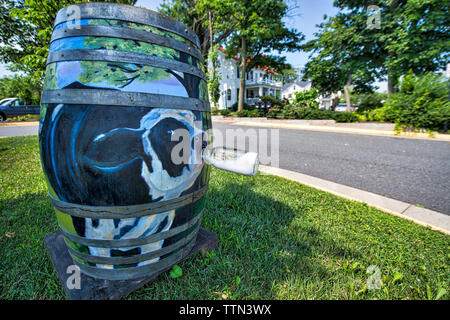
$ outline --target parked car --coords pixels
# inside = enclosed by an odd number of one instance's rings
[[[0,101],[0,105],[4,105],[5,104],[11,100],[15,98],[6,98],[1,100]]]
[[[8,118],[26,115],[31,114],[40,114],[40,105],[24,105],[22,101],[18,98],[7,98],[0,100],[0,122],[4,121]]]
[[[345,104],[338,104],[335,109],[335,112],[346,112],[347,110],[347,105]],[[352,112],[357,110],[358,108],[354,104],[351,108],[351,110]]]

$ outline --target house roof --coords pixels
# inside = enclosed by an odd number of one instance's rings
[[[282,90],[287,90],[290,86],[295,85],[300,86],[298,87],[304,88],[310,85],[311,83],[311,81],[296,81],[298,82],[289,83],[283,86]]]

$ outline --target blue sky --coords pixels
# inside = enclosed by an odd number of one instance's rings
[[[295,28],[303,33],[306,41],[310,40],[314,38],[314,34],[317,30],[316,25],[322,22],[324,15],[333,16],[338,12],[337,8],[333,7],[333,0],[292,0],[288,3],[294,3],[299,7],[291,13],[292,17],[286,18],[286,25],[290,28]],[[282,53],[287,57],[287,61],[295,67],[303,68],[308,58],[308,54],[303,52],[297,52],[295,53]],[[153,10],[157,10],[162,0],[138,0],[136,5]],[[12,74],[5,69],[5,66],[0,64],[0,77],[10,74]],[[386,91],[386,82],[375,84],[380,87],[379,91]]]

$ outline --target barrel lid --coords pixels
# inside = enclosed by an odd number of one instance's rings
[[[144,8],[137,7],[129,5],[113,3],[100,3],[90,2],[88,3],[81,3],[75,4],[65,7],[58,11],[55,21],[54,26],[67,21],[73,21],[77,19],[110,19],[119,20],[153,26],[177,34],[194,43],[199,47],[199,42],[198,37],[192,29],[177,21],[165,15],[155,11]]]

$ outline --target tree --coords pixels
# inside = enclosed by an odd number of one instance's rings
[[[230,14],[230,7],[226,5],[225,1],[217,0],[167,0],[160,5],[159,11],[190,27],[197,35],[199,39],[201,52],[206,66],[209,51],[211,47],[222,42],[233,32],[235,25],[228,17]]]
[[[362,25],[355,23],[352,16],[348,16],[344,14],[338,14],[338,17],[331,17],[319,25],[319,32],[315,33],[316,39],[310,41],[302,47],[306,51],[311,52],[310,59],[304,69],[304,76],[312,81],[312,85],[316,88],[323,94],[329,94],[344,89],[348,112],[351,110],[350,95],[349,90],[352,85],[358,92],[365,92],[373,90],[371,84],[374,82],[378,73],[377,68],[380,63],[377,52],[373,47],[372,41],[371,37],[366,37],[364,33],[368,31],[363,29]]]
[[[30,105],[35,104],[39,104],[41,89],[40,83],[35,80],[32,76],[28,75],[16,75],[12,77],[5,77],[0,80],[0,99],[11,97],[17,97],[24,102],[24,104]]]
[[[220,98],[219,83],[220,78],[215,71],[218,66],[218,44],[225,40],[232,32],[235,26],[227,17],[230,15],[229,6],[223,5],[223,1],[217,0],[170,0],[161,4],[159,11],[179,21],[188,26],[197,34],[200,44],[200,48],[204,63],[204,69],[209,71],[207,72],[208,82],[208,89],[212,102],[215,106]],[[211,68],[208,68],[208,60],[209,62]]]
[[[434,71],[444,67],[448,60],[448,49],[449,43],[448,36],[450,22],[448,12],[449,3],[438,0],[429,0],[425,1],[411,0],[335,0],[334,5],[342,10],[335,16],[329,19],[325,17],[325,22],[320,25],[320,31],[316,34],[317,38],[306,45],[305,49],[313,53],[305,69],[305,74],[313,77],[312,81],[321,91],[334,90],[338,87],[343,88],[351,84],[358,90],[370,89],[372,84],[376,79],[383,80],[388,80],[388,94],[396,91],[399,77],[406,74],[411,70],[417,74],[429,71]],[[381,19],[380,28],[369,28],[367,24],[372,13],[368,6],[377,6]]]
[[[448,130],[447,126],[450,119],[450,102],[448,98],[449,80],[442,75],[428,72],[418,77],[411,72],[402,78],[400,89],[398,93],[394,94],[386,106],[395,117],[396,129],[402,129],[417,130],[424,129],[433,130],[444,132]]]
[[[2,23],[0,29],[0,41],[2,45],[0,48],[0,61],[11,64],[10,68],[14,71],[22,71],[33,76],[37,81],[42,81],[45,73],[46,60],[49,50],[50,39],[53,29],[53,25],[57,12],[62,8],[72,4],[87,1],[73,0],[61,0],[57,1],[47,0],[0,0],[0,15],[2,18]],[[104,2],[109,2],[129,4],[135,4],[136,0],[113,0]]]
[[[233,57],[239,54],[241,74],[245,75],[247,71],[248,56],[256,56],[265,51],[275,50],[280,52],[285,51],[294,51],[300,48],[299,42],[303,40],[303,36],[294,29],[287,29],[282,19],[287,15],[288,7],[284,1],[280,0],[232,0],[226,1],[223,5],[228,7],[227,11],[233,13],[227,18],[235,24],[235,29],[227,42],[227,53]],[[244,105],[245,83],[245,76],[241,76],[240,81],[238,111],[243,110]]]
[[[380,29],[372,29],[374,44],[383,48],[378,52],[383,54],[382,74],[388,77],[388,91],[391,93],[397,90],[399,76],[408,74],[410,69],[417,74],[436,70],[445,67],[449,57],[448,52],[449,40],[448,35],[450,30],[449,1],[433,0],[422,1],[416,0],[382,0],[374,1],[336,0],[335,5],[344,10],[352,10],[347,14],[355,16],[355,21],[366,22],[368,17],[367,10],[369,5],[377,5],[382,19]]]

